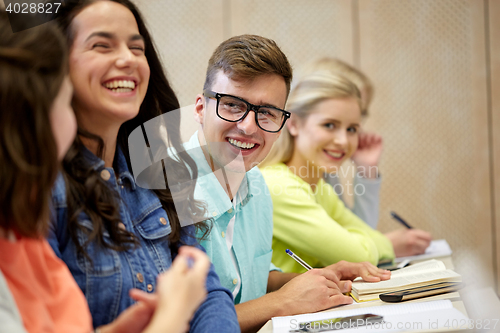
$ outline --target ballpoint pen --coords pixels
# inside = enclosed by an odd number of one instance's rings
[[[293,253],[291,250],[287,249],[286,248],[286,253],[290,256],[302,266],[307,270],[311,270],[313,268],[309,265],[302,259]]]
[[[412,226],[411,226],[404,220],[398,215],[395,212],[391,211],[390,213],[393,218],[395,219],[407,228],[410,229],[412,229]]]

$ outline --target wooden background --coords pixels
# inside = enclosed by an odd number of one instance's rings
[[[381,171],[383,177],[379,229],[386,232],[400,226],[388,217],[392,209],[420,228],[431,231],[436,239],[446,237],[454,252],[453,257],[456,268],[469,284],[498,288],[500,279],[500,1],[488,0],[205,0],[168,1],[135,0],[146,19],[161,54],[169,76],[183,107],[193,104],[196,96],[202,89],[208,59],[217,45],[229,37],[245,33],[259,34],[274,39],[283,49],[295,70],[307,62],[322,56],[336,56],[360,68],[374,81],[376,93],[366,127],[383,135],[385,143]]]

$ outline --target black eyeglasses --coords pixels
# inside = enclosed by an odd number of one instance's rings
[[[255,114],[255,120],[258,127],[265,131],[273,133],[279,132],[291,114],[290,112],[274,107],[270,106],[254,105],[238,97],[226,94],[216,93],[210,90],[204,90],[203,95],[217,100],[216,114],[222,119],[229,122],[237,122],[245,118],[252,109]]]

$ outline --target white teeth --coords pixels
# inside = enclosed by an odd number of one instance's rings
[[[253,143],[243,143],[239,141],[229,138],[228,141],[233,145],[239,148],[248,149],[250,149],[254,147],[256,145]]]
[[[134,81],[126,80],[113,80],[115,81],[106,82],[104,86],[109,89],[113,89],[117,92],[128,92],[134,89],[136,85]],[[116,89],[116,88],[120,88],[121,89]]]
[[[341,158],[343,155],[343,153],[339,153],[326,151],[327,154],[335,158]]]

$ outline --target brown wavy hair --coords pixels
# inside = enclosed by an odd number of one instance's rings
[[[68,222],[68,231],[77,248],[78,252],[88,257],[85,248],[88,243],[94,241],[106,248],[122,251],[138,245],[135,234],[117,227],[121,220],[119,212],[120,196],[106,184],[83,156],[84,146],[80,137],[92,139],[98,143],[97,156],[102,158],[104,147],[103,139],[79,127],[77,136],[63,162],[64,174],[67,186]],[[124,6],[132,12],[137,23],[139,32],[145,42],[145,55],[150,68],[150,77],[147,92],[137,116],[121,125],[117,140],[117,153],[119,147],[127,159],[128,169],[132,172],[129,149],[127,142],[130,133],[140,125],[144,131],[143,124],[147,121],[170,111],[180,108],[178,100],[168,81],[152,40],[141,15],[135,5],[127,0],[110,0]],[[72,22],[76,15],[97,0],[69,0],[61,7],[56,19],[66,36],[70,48],[74,37]],[[168,216],[172,231],[169,237],[171,250],[176,251],[181,237],[181,226],[171,192],[167,184],[166,190],[154,190]],[[178,160],[169,160],[169,165],[177,165],[175,177],[169,174],[169,181],[164,183],[172,185],[172,179],[196,179],[198,175],[196,165],[190,156],[183,152],[178,154]],[[178,204],[177,208],[184,210],[199,222],[205,214],[204,206],[201,202],[194,200],[194,181],[185,194],[182,207]],[[180,113],[178,117],[172,117],[167,125],[169,142],[178,152],[183,151],[180,136]],[[78,216],[82,211],[89,215],[93,225],[93,230],[85,244],[80,244],[77,235],[78,230],[86,231],[78,222]],[[109,233],[111,242],[105,242],[103,236],[105,229]],[[200,222],[196,228],[208,232],[206,225]]]
[[[13,34],[6,12],[0,8],[0,183],[0,227],[6,230],[14,230],[22,236],[36,238],[44,236],[48,228],[50,196],[52,187],[58,171],[57,146],[51,129],[50,116],[51,107],[59,91],[67,71],[67,47],[63,36],[53,24],[49,23]]]

